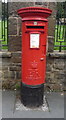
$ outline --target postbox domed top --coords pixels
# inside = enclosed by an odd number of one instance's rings
[[[52,12],[53,11],[47,8],[39,7],[25,7],[27,8],[22,8],[17,11],[19,13],[17,14],[21,16],[19,17],[26,18],[33,18],[31,17],[35,18],[39,17],[40,18],[46,18],[50,16]]]

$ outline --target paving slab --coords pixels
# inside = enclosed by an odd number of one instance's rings
[[[2,119],[2,90],[0,88],[0,120]]]
[[[13,118],[14,112],[15,99],[16,95],[15,97],[15,91],[13,91],[7,90],[9,91],[6,90],[2,92],[2,118]]]
[[[60,92],[59,93],[57,92],[52,92],[47,94],[46,94],[49,106],[50,110],[50,114],[52,118],[64,118],[64,94]]]
[[[3,91],[2,100],[3,98],[2,103],[2,117],[5,118],[64,118],[64,94],[60,92],[53,92],[49,93],[51,92],[45,93],[45,97],[46,96],[50,111],[46,111],[32,110],[27,110],[29,111],[24,110],[20,111],[22,110],[16,110],[15,106],[16,104],[16,92],[14,91]]]

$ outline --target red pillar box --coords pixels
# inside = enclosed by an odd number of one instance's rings
[[[19,8],[18,13],[22,19],[22,80],[21,84],[22,82],[21,91],[21,99],[24,105],[33,106],[38,106],[42,104],[43,103],[44,87],[46,72],[46,50],[47,36],[48,26],[48,22],[47,17],[51,16],[52,10],[46,8],[38,7],[27,7],[25,8],[20,9]]]

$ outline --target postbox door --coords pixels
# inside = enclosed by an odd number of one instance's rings
[[[27,32],[23,35],[25,35],[22,41],[22,82],[25,84],[34,86],[35,85],[39,85],[44,83],[45,81],[46,64],[46,46],[45,42],[46,40],[46,36],[44,36],[44,31],[43,33],[36,31],[38,32],[29,32],[29,33]]]

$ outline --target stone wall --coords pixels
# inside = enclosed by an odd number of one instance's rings
[[[48,57],[47,55],[47,63],[46,78],[46,89],[47,87],[52,91],[56,91],[56,90],[60,91],[61,89],[61,91],[66,89],[64,85],[65,79],[66,70],[65,67],[66,55],[65,53],[65,56],[63,52],[59,53],[60,52],[56,51],[52,53],[49,53]]]
[[[65,90],[64,83],[65,85],[64,81],[65,83],[64,79],[65,79],[66,70],[64,66],[65,66],[66,58],[66,53],[64,56],[64,53],[61,53],[55,52],[53,53],[48,53],[47,58],[47,62],[46,77],[45,90],[52,91],[61,91]],[[3,52],[2,55],[2,62],[3,60],[2,66],[2,70],[0,70],[2,81],[3,89],[16,89],[20,88],[21,78],[21,59],[20,55],[21,57],[21,52]],[[14,60],[13,58],[14,55]],[[20,59],[17,59],[18,58]]]

